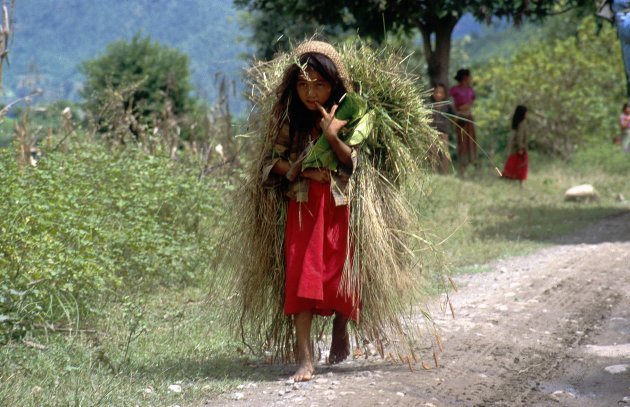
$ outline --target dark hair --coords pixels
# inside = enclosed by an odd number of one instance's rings
[[[515,110],[512,118],[512,122],[511,129],[516,130],[521,122],[525,119],[525,116],[527,112],[527,107],[523,105],[518,105]]]
[[[454,78],[456,81],[460,82],[466,78],[467,77],[471,75],[471,71],[468,69],[459,69],[456,74]]]
[[[630,105],[630,104],[626,102],[626,104],[625,102],[622,108],[622,112],[625,112],[625,109],[629,107]]]
[[[434,85],[434,90],[440,87],[446,92],[444,93],[448,93],[447,90],[448,92],[446,85],[444,83],[440,82],[439,82]]]
[[[300,100],[296,88],[297,79],[304,69],[311,68],[317,72],[327,81],[332,85],[331,96],[324,106],[327,110],[344,95],[347,91],[335,65],[329,58],[322,54],[316,53],[306,53],[301,55],[298,61],[299,65],[295,63],[288,67],[284,74],[282,81],[276,89],[277,102],[274,106],[272,113],[273,118],[281,121],[288,120],[290,128],[290,134],[292,138],[295,135],[302,136],[306,135],[312,128],[320,114],[318,111],[312,111],[307,109]],[[306,138],[301,136],[300,139]],[[304,140],[305,143],[309,140]]]

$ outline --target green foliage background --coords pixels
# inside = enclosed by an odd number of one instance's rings
[[[518,103],[529,107],[529,116],[532,146],[544,152],[566,156],[585,143],[611,143],[613,136],[619,133],[617,119],[625,99],[624,76],[619,41],[613,28],[606,23],[599,33],[594,16],[583,19],[569,18],[564,22],[575,31],[563,37],[546,37],[549,30],[541,29],[536,37],[514,50],[512,55],[491,59],[474,71],[475,87],[478,97],[475,107],[475,116],[485,148],[501,147],[505,145],[513,112]]]
[[[69,154],[47,152],[36,169],[18,167],[12,149],[0,149],[0,183],[3,187],[3,198],[0,203],[0,300],[0,340],[22,335],[35,323],[56,323],[73,324],[81,318],[100,312],[99,306],[106,298],[155,286],[176,286],[203,278],[206,274],[215,243],[216,228],[221,222],[224,205],[221,183],[210,185],[199,181],[191,169],[182,168],[168,158],[148,155],[134,148],[113,152],[97,144],[82,142],[74,146]]]
[[[235,86],[239,85],[242,70],[245,63],[239,56],[248,52],[248,46],[238,40],[246,31],[239,25],[236,11],[231,1],[219,0],[189,0],[176,2],[168,0],[130,0],[126,1],[104,0],[95,1],[73,0],[21,0],[16,3],[15,17],[16,21],[14,40],[9,55],[11,66],[5,71],[4,86],[7,98],[23,95],[34,87],[44,88],[44,101],[63,99],[77,100],[83,79],[78,67],[81,61],[92,59],[100,55],[108,44],[121,39],[130,39],[139,32],[167,46],[177,49],[190,57],[191,79],[195,89],[200,97],[209,101],[214,100],[218,93],[217,73],[222,73],[228,76]],[[234,97],[232,107],[237,107],[239,111],[245,108],[245,103]],[[233,96],[241,91],[239,86]]]
[[[135,88],[125,101],[126,107],[131,109],[140,122],[146,122],[151,116],[163,112],[167,100],[172,103],[171,110],[176,116],[184,113],[191,108],[194,102],[190,95],[192,88],[190,81],[189,59],[186,54],[152,41],[149,37],[136,34],[130,41],[120,40],[108,45],[107,52],[95,59],[85,61],[81,66],[81,71],[86,76],[81,94],[86,101],[85,107],[97,120],[109,98],[108,90],[120,91],[131,86]]]

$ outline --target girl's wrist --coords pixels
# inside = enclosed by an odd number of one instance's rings
[[[337,133],[325,133],[324,135],[331,146],[331,147],[340,143],[341,142],[342,142]]]

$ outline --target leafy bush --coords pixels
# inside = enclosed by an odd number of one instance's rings
[[[86,99],[85,107],[97,123],[102,119],[102,114],[111,98],[111,92],[124,95],[122,102],[124,111],[131,111],[138,123],[145,124],[166,109],[170,109],[175,116],[185,113],[192,107],[193,101],[190,95],[191,89],[189,63],[187,55],[177,50],[152,42],[148,36],[143,38],[137,33],[130,41],[120,40],[110,44],[105,54],[95,59],[84,62],[80,68],[86,79],[81,95]]]
[[[479,97],[475,111],[480,133],[497,140],[507,138],[511,116],[517,104],[525,104],[530,110],[529,116],[533,147],[552,154],[569,155],[576,145],[586,141],[607,143],[618,130],[617,118],[625,97],[625,83],[619,41],[613,28],[606,24],[598,34],[594,17],[589,17],[582,20],[570,19],[566,22],[577,27],[575,35],[559,38],[555,37],[533,41],[514,53],[511,57],[495,59],[482,68],[475,71],[475,84]]]
[[[21,334],[35,323],[74,322],[85,313],[95,311],[96,305],[107,293],[159,284],[177,284],[195,279],[205,274],[214,245],[214,228],[221,219],[222,195],[218,190],[221,185],[210,186],[199,182],[196,174],[189,174],[168,158],[149,156],[132,147],[116,154],[96,144],[81,143],[72,147],[70,154],[45,153],[37,168],[19,167],[14,158],[14,149],[0,149],[0,180],[4,195],[0,203],[0,339]]]

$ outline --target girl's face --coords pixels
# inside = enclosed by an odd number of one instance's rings
[[[623,111],[625,115],[630,115],[630,106],[627,107],[623,109],[625,110]]]
[[[436,86],[434,89],[433,96],[434,100],[438,102],[442,101],[444,100],[446,96],[445,89],[441,86]]]
[[[308,68],[299,74],[296,84],[296,90],[300,100],[308,110],[314,111],[318,109],[318,104],[324,106],[328,101],[332,92],[332,84],[323,78],[318,72],[311,68]]]

